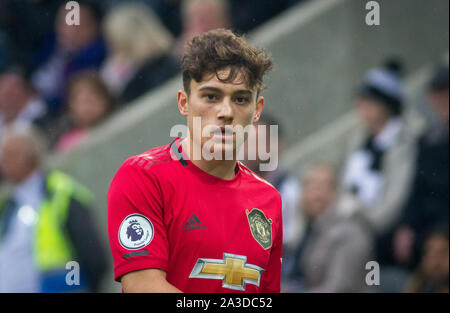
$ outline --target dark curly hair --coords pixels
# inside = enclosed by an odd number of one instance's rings
[[[248,87],[252,89],[256,87],[258,92],[264,88],[263,81],[265,74],[273,68],[273,63],[267,53],[262,49],[254,47],[247,43],[243,36],[238,36],[229,30],[223,29],[216,29],[204,33],[191,39],[186,45],[184,51],[181,62],[181,67],[184,89],[190,95],[190,83],[193,78],[197,82],[201,82],[205,75],[211,74],[215,73],[217,78],[224,83],[230,83],[234,81],[239,73],[242,73],[244,81]],[[218,77],[217,72],[227,67],[231,68],[228,77],[222,79]]]

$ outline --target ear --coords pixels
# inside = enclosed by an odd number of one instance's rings
[[[186,92],[182,90],[179,90],[177,94],[177,101],[179,110],[182,115],[186,117],[188,114],[188,96]]]
[[[262,96],[257,97],[256,106],[253,122],[257,122],[261,116],[264,105],[264,97]]]

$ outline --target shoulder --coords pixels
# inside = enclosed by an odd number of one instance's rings
[[[154,64],[162,69],[168,70],[169,69],[173,72],[177,72],[179,69],[179,64],[178,60],[177,60],[170,55],[165,55],[167,56],[163,56],[157,60]]]
[[[349,148],[355,150],[359,148],[369,135],[367,131],[360,125],[359,125],[349,132],[348,139],[348,144]]]
[[[285,178],[282,180],[279,186],[280,193],[284,194],[295,195],[299,195],[299,194],[301,190],[301,185],[299,179],[293,175],[290,174],[286,174]]]
[[[166,146],[157,147],[140,154],[129,157],[124,161],[117,171],[113,179],[113,183],[119,181],[125,181],[133,180],[134,182],[144,180],[151,180],[156,181],[165,176],[170,175],[170,170],[174,165],[176,161],[171,152],[170,145],[164,145]]]
[[[410,145],[415,145],[420,138],[422,137],[423,133],[418,131],[414,129],[413,125],[411,125],[406,121],[402,121],[402,125],[398,136],[398,140],[399,144]]]
[[[177,169],[175,167],[177,160],[172,158],[170,146],[166,145],[152,149],[140,154],[132,156],[125,160],[115,174],[110,184],[107,195],[108,207],[115,208],[119,206],[125,207],[129,205],[135,205],[138,203],[145,204],[152,203],[160,206],[164,198],[164,190],[167,189],[168,182],[174,179],[174,174]]]
[[[90,204],[93,200],[93,195],[89,189],[85,186],[69,175],[63,172],[56,170],[52,170],[45,175],[45,187],[48,192],[59,192],[69,194],[71,198],[83,204]]]
[[[361,242],[368,242],[372,240],[372,227],[368,220],[359,212],[357,212],[352,215],[348,217],[339,217],[335,224],[340,229],[342,233],[342,237],[346,238],[346,241]]]
[[[250,184],[261,193],[264,193],[265,196],[272,197],[275,199],[279,200],[281,206],[281,196],[278,190],[270,183],[266,180],[261,177],[247,167],[241,162],[238,162],[239,168],[242,172],[243,177],[249,185]]]
[[[169,55],[168,56],[164,55],[154,60],[152,60],[143,65],[143,66],[139,72],[142,75],[146,76],[147,78],[159,81],[163,78],[165,79],[170,77],[179,72],[179,62],[174,58]],[[154,73],[159,74],[158,76]]]
[[[158,169],[162,167],[169,167],[174,164],[172,162],[173,160],[170,145],[167,145],[153,148],[143,153],[136,155],[130,157],[125,160],[119,169],[125,169],[129,170],[132,169],[137,170],[143,172],[153,172]]]
[[[415,155],[417,152],[417,143],[418,137],[413,133],[408,125],[403,124],[401,129],[399,133],[395,144],[390,147],[388,151],[388,159],[393,162],[397,162],[401,164],[408,160],[410,164],[415,159]]]
[[[104,59],[106,55],[107,51],[106,45],[104,40],[101,38],[99,38],[84,48],[79,51],[74,57],[75,61],[78,62],[84,63],[84,62],[88,63],[92,62],[93,63],[97,63]]]

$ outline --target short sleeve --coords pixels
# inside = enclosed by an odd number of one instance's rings
[[[114,276],[116,281],[120,281],[121,276],[130,272],[145,269],[156,268],[167,271],[168,257],[168,248],[167,231],[163,219],[162,192],[157,177],[150,167],[139,166],[140,163],[130,158],[121,166],[112,181],[107,195],[109,241],[114,263]]]
[[[261,293],[280,293],[281,287],[281,275],[282,253],[283,232],[281,207],[282,207],[281,197],[277,191],[278,210],[279,214],[276,224],[276,228],[273,245],[271,251],[269,262],[266,271],[262,274]]]

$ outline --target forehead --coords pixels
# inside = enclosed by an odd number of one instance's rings
[[[80,5],[79,13],[80,15],[80,21],[81,21],[80,25],[81,26],[75,27],[68,27],[68,29],[78,30],[77,29],[79,28],[77,27],[84,26],[86,23],[86,21],[90,21],[95,19],[94,15],[90,8],[85,5],[81,4]],[[64,26],[69,26],[66,22],[67,9],[66,9],[65,5],[61,5],[58,11],[57,16],[56,23],[59,23],[59,25]],[[82,22],[85,21],[85,23]]]
[[[359,107],[375,109],[381,109],[385,107],[385,105],[383,105],[383,103],[376,99],[369,97],[360,97],[362,98],[357,98],[355,104]]]
[[[309,182],[329,182],[333,181],[334,175],[333,170],[324,166],[320,166],[309,170],[306,177],[306,181]]]
[[[227,80],[230,74],[231,68],[225,68],[214,73],[210,73],[203,75],[202,81],[198,82],[193,79],[191,81],[191,90],[195,92],[202,88],[207,86],[216,88],[221,90],[225,92],[245,91],[256,92],[256,87],[251,88],[247,85],[246,80],[242,71],[238,71],[236,76],[234,80],[229,82],[225,82],[220,80]]]
[[[0,85],[8,85],[8,86],[13,84],[17,85],[22,83],[22,80],[20,76],[12,73],[8,73],[0,75]]]
[[[4,153],[7,152],[12,152],[18,155],[18,154],[22,154],[26,151],[27,147],[25,138],[23,138],[19,136],[12,136],[3,139],[0,146]]]

